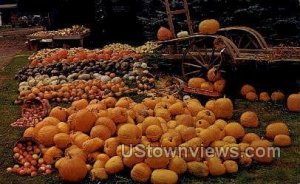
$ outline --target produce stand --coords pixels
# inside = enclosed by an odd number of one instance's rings
[[[80,47],[84,47],[84,39],[88,37],[91,34],[87,33],[86,34],[76,35],[60,36],[55,36],[52,38],[55,45],[56,44],[60,43],[62,42],[63,44],[67,42],[67,41],[74,40],[79,42]]]

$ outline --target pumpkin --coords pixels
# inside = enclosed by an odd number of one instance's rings
[[[255,113],[251,111],[246,111],[248,112],[245,112],[241,115],[240,120],[242,126],[246,127],[250,127],[254,128],[259,126],[259,121],[257,116],[256,113]]]
[[[246,94],[246,98],[248,101],[252,101],[252,102],[257,100],[258,98],[256,93],[254,92],[250,92]]]
[[[187,127],[187,128],[181,131],[180,133],[183,141],[187,141],[197,136],[196,133],[196,131],[194,127]]]
[[[70,182],[78,182],[82,181],[85,177],[88,171],[86,165],[86,163],[82,160],[78,158],[72,158],[66,157],[66,159],[62,160],[62,161],[58,169],[59,175],[63,181]]]
[[[173,171],[165,169],[157,169],[153,171],[151,175],[151,183],[156,184],[163,184],[161,183],[168,184],[176,184],[178,180],[178,175]]]
[[[117,100],[113,97],[108,97],[102,100],[103,101],[107,108],[111,108],[115,107],[115,105],[117,102]]]
[[[116,108],[108,109],[108,117],[113,120],[115,124],[119,124],[126,123],[128,119],[128,116],[127,109],[119,107],[114,107]]]
[[[99,103],[95,103],[97,104],[89,104],[86,108],[87,110],[95,113],[99,113],[101,110],[105,110],[106,108],[105,104]]]
[[[105,164],[105,171],[109,174],[114,174],[119,172],[123,170],[124,168],[124,167],[121,157],[117,156],[113,156],[115,157],[111,157]]]
[[[224,165],[222,163],[221,159],[217,157],[213,157],[208,159],[208,165],[209,171],[212,176],[217,176],[224,175],[226,173],[226,169]]]
[[[178,175],[182,174],[186,172],[188,167],[187,168],[187,164],[183,158],[176,156],[175,157],[171,159],[169,165],[168,164],[168,169],[173,171],[177,173]]]
[[[159,101],[158,98],[157,98],[151,97],[153,98],[145,98],[142,103],[146,106],[148,106],[146,107],[153,110],[158,102]]]
[[[156,109],[154,110],[155,114],[156,117],[160,117],[164,119],[166,121],[170,121],[171,119],[171,114],[167,109],[161,108]]]
[[[60,132],[63,133],[69,134],[70,129],[70,125],[64,122],[61,122],[56,125]]]
[[[146,118],[145,118],[143,122],[142,123],[142,132],[145,133],[147,128],[152,125],[155,125],[160,126],[161,123],[160,122],[159,118],[150,116]]]
[[[82,149],[88,153],[91,153],[96,151],[100,149],[104,146],[104,141],[102,139],[98,138],[95,138],[87,140],[82,144]]]
[[[246,84],[242,86],[241,91],[241,95],[245,97],[249,92],[257,93],[256,92],[256,90],[252,85]]]
[[[65,157],[63,157],[59,159],[55,162],[55,168],[58,169],[59,168],[61,163],[63,163],[61,162],[67,158]]]
[[[216,136],[218,136],[213,134],[215,133],[213,129],[204,129],[203,132],[202,130],[198,136],[201,138],[202,138],[203,142],[203,146],[206,147],[208,147],[210,143],[211,143],[216,140]]]
[[[86,134],[82,133],[81,133],[77,135],[76,135],[73,141],[73,145],[74,144],[80,148],[82,148],[83,143],[91,138]]]
[[[43,160],[44,160],[46,164],[54,164],[57,159],[61,158],[63,153],[62,150],[61,150],[58,148],[54,146],[52,147],[51,147],[48,149],[47,150],[44,154],[43,156]]]
[[[128,152],[124,153],[127,155],[123,155],[123,161],[124,165],[128,167],[129,168],[131,168],[136,164],[143,162],[145,158],[144,157],[144,156],[139,153],[140,148],[135,147],[128,149]]]
[[[230,122],[232,123],[227,124],[224,129],[225,131],[226,136],[233,136],[235,138],[241,138],[245,135],[245,131],[243,127],[238,123],[234,122]]]
[[[214,82],[213,86],[214,84],[214,90],[220,93],[222,93],[224,90],[226,83],[226,81],[222,79],[220,80],[216,80],[218,81]]]
[[[163,133],[163,131],[161,127],[157,125],[152,125],[148,126],[145,132],[146,137],[151,141],[155,141],[159,140],[161,136]]]
[[[281,135],[276,135],[274,139],[274,145],[276,146],[283,147],[290,146],[292,144],[291,137],[287,135],[283,135],[279,134]]]
[[[71,145],[71,139],[69,135],[70,134],[63,133],[59,133],[55,135],[53,139],[54,142],[56,147],[60,149],[64,149]]]
[[[45,123],[45,125],[56,125],[61,121],[54,117],[47,117],[45,118],[41,121]]]
[[[50,111],[49,116],[52,117],[56,118],[62,122],[66,122],[68,116],[67,112],[64,108],[57,106],[59,107],[55,107]]]
[[[203,82],[201,85],[200,89],[209,91],[213,91],[214,89],[214,87],[212,83],[210,82]]]
[[[252,163],[252,158],[248,156],[247,155],[247,154],[242,152],[240,155],[239,161],[239,165],[240,164],[245,167],[247,167],[251,165]]]
[[[232,144],[237,142],[235,137],[231,136],[225,136],[222,140],[228,143],[231,143]]]
[[[266,92],[261,92],[259,95],[259,100],[265,102],[269,102],[271,99],[268,93]]]
[[[192,116],[196,116],[198,112],[204,109],[200,102],[194,101],[189,101],[185,102],[186,104],[187,109],[191,114]]]
[[[205,79],[201,78],[193,78],[189,79],[188,83],[188,87],[195,88],[199,88],[200,89],[201,88],[201,84],[205,82]]]
[[[218,72],[216,68],[211,68],[207,73],[207,79],[211,82],[215,82],[219,80],[221,80],[222,76],[221,78],[221,73],[219,71]]]
[[[131,103],[133,102],[131,98],[127,97],[123,97],[121,98],[116,102],[115,107],[119,107],[128,109]]]
[[[202,21],[201,21],[199,25],[199,32],[203,34],[213,34],[217,33],[220,28],[220,25],[218,21],[214,19],[207,19]]]
[[[137,182],[145,183],[150,179],[152,171],[150,167],[147,164],[143,163],[139,163],[135,165],[132,169],[130,173],[132,179]]]
[[[117,134],[119,139],[120,143],[127,145],[134,144],[134,145],[139,143],[142,136],[142,132],[140,130],[136,125],[132,124],[123,124],[119,129]]]
[[[177,121],[177,125],[184,125],[190,127],[194,126],[194,120],[192,116],[191,115],[181,114],[183,115],[178,115],[175,117],[176,123]]]
[[[96,159],[96,160],[93,165],[93,169],[100,168],[104,168],[106,163],[109,159],[109,158],[108,156],[107,160],[102,160]]]
[[[271,163],[273,159],[273,155],[269,153],[271,146],[272,148],[272,143],[267,140],[256,140],[258,141],[253,141],[250,145],[253,149],[253,159],[258,162],[260,163],[267,164]]]
[[[79,99],[81,100],[74,101],[71,106],[74,108],[76,109],[74,110],[79,110],[83,109],[87,107],[89,103],[86,99]]]
[[[195,176],[200,177],[204,177],[208,176],[209,172],[209,170],[208,166],[204,163],[203,162],[191,161],[193,162],[189,162],[187,163],[188,171],[189,173]]]
[[[242,142],[238,144],[239,149],[242,153],[243,152],[247,151],[247,148],[251,145],[247,143],[242,143]]]
[[[55,126],[53,125],[50,125],[43,127],[39,130],[37,135],[37,139],[39,142],[39,143],[44,145],[45,146],[50,147],[48,146],[53,146],[54,144],[54,143],[53,139],[55,135],[59,133],[59,129]]]
[[[95,162],[97,158],[100,153],[99,151],[94,151],[96,152],[89,153],[88,156],[88,162],[93,163]]]
[[[159,41],[162,41],[169,40],[173,38],[173,34],[172,33],[169,29],[164,27],[160,27],[157,33],[157,37]]]
[[[284,93],[283,93],[279,91],[275,91],[277,92],[273,92],[271,95],[271,97],[272,101],[277,102],[279,102],[284,101],[285,97]]]
[[[218,126],[221,130],[223,130],[227,124],[227,122],[226,121],[221,119],[217,119],[214,124],[214,125]]]
[[[197,128],[201,128],[205,129],[209,127],[211,125],[207,120],[201,119],[196,121],[194,126]]]
[[[168,166],[169,162],[169,156],[168,158],[161,147],[156,147],[157,149],[161,149],[161,151],[162,154],[158,155],[160,156],[156,156],[156,154],[155,149],[151,149],[150,151],[153,151],[145,156],[148,156],[145,160],[144,162],[150,166],[150,168],[155,169],[159,169],[166,168]]]
[[[260,140],[260,138],[257,134],[253,133],[249,133],[245,134],[245,135],[242,140],[243,143],[246,143],[251,144],[253,141]]]
[[[106,140],[105,141],[104,148],[104,152],[110,157],[116,156],[117,153],[116,153],[118,145],[119,145],[119,141],[118,138],[114,137],[112,137]]]
[[[103,181],[108,179],[108,174],[106,172],[104,168],[95,168],[90,171],[92,179],[92,181],[99,180]]]
[[[233,105],[232,101],[228,98],[220,98],[215,101],[215,104],[213,110],[212,110],[216,118],[227,119],[231,119],[233,115]]]
[[[173,104],[172,104],[168,109],[172,116],[173,115],[179,115],[184,113],[184,106],[183,102],[177,102]]]
[[[25,137],[28,138],[34,138],[34,128],[32,127],[27,128],[24,132],[23,135],[24,139]]]
[[[233,173],[237,173],[238,171],[238,165],[235,161],[231,160],[227,160],[225,161],[224,161],[223,165],[225,166],[226,170],[226,172],[231,174]]]
[[[86,162],[88,155],[81,149],[75,145],[74,145],[70,147],[65,150],[65,155],[67,155],[73,158],[79,158],[85,162]]]
[[[202,110],[199,112],[198,113],[196,117],[197,120],[199,120],[203,119],[207,121],[211,124],[212,124],[214,123],[216,118],[215,117],[214,113],[212,111],[208,110]]]
[[[95,122],[97,118],[95,114],[85,109],[84,109],[77,111],[74,118],[72,122],[71,123],[71,129],[76,131],[80,131],[85,133],[89,133],[92,128],[93,127]]]
[[[97,137],[105,141],[107,139],[111,137],[111,133],[110,129],[106,126],[102,125],[97,125],[95,126],[91,129],[90,134],[91,138],[95,138]]]
[[[276,135],[281,135],[279,134],[285,135],[289,135],[289,132],[288,127],[285,123],[279,122],[275,122],[270,124],[266,127],[266,137],[271,138],[269,139],[274,139]]]
[[[288,97],[287,102],[287,106],[289,110],[289,111],[296,112],[300,112],[300,93],[296,94],[292,94]]]
[[[221,140],[217,140],[217,141],[212,142],[210,146],[214,148],[220,148],[226,145],[227,144],[229,143],[222,140],[221,142]]]
[[[180,145],[182,141],[181,139],[181,135],[176,131],[171,129],[170,128],[167,132],[162,135],[160,140],[161,146],[162,147],[175,147],[179,145],[179,143]]]

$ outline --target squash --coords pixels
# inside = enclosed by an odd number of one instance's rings
[[[116,106],[114,105],[118,102],[117,101],[114,97],[108,97],[104,99],[100,102],[104,102],[104,104],[105,104],[107,108],[112,108]]]
[[[163,133],[163,131],[161,127],[157,125],[152,125],[148,126],[145,132],[146,137],[151,141],[158,141]]]
[[[171,114],[172,115],[176,116],[177,115],[183,114],[184,112],[184,106],[183,102],[177,102],[173,104],[168,108],[168,109]]]
[[[223,130],[227,124],[227,122],[225,120],[221,119],[217,119],[214,124],[214,125],[218,126],[221,130]]]
[[[296,112],[300,112],[300,93],[296,94],[292,94],[288,97],[287,102],[287,107],[289,111]]]
[[[108,109],[108,117],[113,120],[115,124],[119,124],[126,123],[128,119],[128,116],[127,109],[119,107],[114,107],[116,108]]]
[[[74,144],[80,148],[82,148],[83,143],[91,138],[86,134],[80,132],[79,134],[75,136],[72,142],[74,143],[72,144]]]
[[[203,119],[207,121],[211,124],[212,124],[214,123],[216,118],[215,117],[214,113],[212,111],[208,110],[202,110],[199,112],[198,113],[196,117],[196,120],[200,120]]]
[[[168,164],[168,169],[173,171],[177,173],[178,175],[182,174],[186,172],[188,167],[187,164],[183,158],[176,156],[175,157],[171,159],[169,165]]]
[[[139,143],[142,136],[142,132],[141,131],[136,125],[132,124],[123,124],[119,129],[117,134],[119,139],[120,143],[127,145],[128,145],[132,144],[135,145]]]
[[[189,79],[188,83],[188,87],[195,88],[199,88],[200,89],[201,88],[201,84],[205,82],[205,79],[201,78],[193,78]]]
[[[157,33],[157,37],[159,41],[163,41],[172,39],[173,37],[173,36],[172,32],[168,29],[164,27],[160,27]]]
[[[284,93],[283,93],[279,91],[276,91],[271,94],[271,98],[273,102],[280,102],[284,101],[285,97]]]
[[[189,35],[188,31],[181,31],[177,33],[177,37],[180,38],[181,38],[189,36]]]
[[[221,80],[215,81],[213,85],[214,85],[214,90],[220,93],[222,93],[224,90],[226,85],[226,81],[222,79]]]
[[[217,176],[224,175],[226,173],[226,169],[224,165],[222,163],[221,159],[217,157],[213,157],[208,159],[208,165],[209,171],[212,176]]]
[[[162,135],[160,140],[161,146],[162,147],[173,147],[171,148],[178,146],[182,142],[180,133],[179,133],[176,131],[171,129],[170,128],[167,132]]]
[[[194,125],[196,128],[201,128],[205,129],[209,127],[211,125],[207,120],[201,119],[199,120],[197,120]]]
[[[54,146],[52,147],[51,147],[48,149],[47,150],[44,154],[43,156],[43,160],[44,160],[46,164],[54,164],[57,159],[61,158],[63,153],[62,150],[61,150],[58,148]]]
[[[69,134],[70,130],[70,125],[64,122],[61,122],[56,125],[60,132],[63,133]]]
[[[159,152],[155,152],[155,149],[151,149],[152,152],[146,155],[147,158],[146,158],[144,162],[150,166],[150,168],[155,169],[162,169],[167,167],[169,163],[169,159],[164,152],[163,148],[159,147],[156,148],[162,150]],[[159,153],[159,156],[155,154],[158,153]],[[160,154],[161,153],[163,154]]]
[[[291,137],[287,135],[283,135],[279,134],[281,135],[276,135],[274,139],[274,145],[276,146],[283,147],[290,146],[292,143]]]
[[[241,95],[245,97],[246,97],[246,95],[250,92],[256,93],[256,90],[252,85],[246,84],[242,86],[241,91]]]
[[[143,154],[142,156],[138,151],[142,149],[141,148],[133,147],[128,150],[128,152],[126,152],[126,155],[123,155],[123,164],[129,168],[131,168],[136,164],[141,163],[143,162],[145,158]]]
[[[216,118],[225,119],[231,119],[233,115],[233,105],[232,101],[228,98],[219,98],[221,99],[217,99],[215,102],[213,110],[212,110]]]
[[[135,165],[132,169],[130,173],[132,179],[137,182],[145,183],[150,179],[152,172],[151,168],[148,165],[144,163],[139,163]]]
[[[52,117],[56,118],[62,122],[66,122],[66,121],[68,117],[67,111],[63,108],[58,106],[56,107],[55,107],[50,111],[49,116]]]
[[[267,164],[271,163],[273,160],[273,156],[274,155],[270,154],[270,148],[272,147],[272,143],[267,140],[256,140],[258,141],[253,141],[250,145],[253,149],[253,159],[258,162],[260,163]]]
[[[215,82],[219,80],[221,80],[222,77],[220,71],[217,71],[217,69],[213,67],[213,68],[210,69],[207,73],[207,79],[211,82]]]
[[[110,129],[106,126],[102,125],[97,125],[93,127],[90,132],[90,136],[91,138],[95,138],[97,137],[105,141],[106,140],[111,137],[111,133]]]
[[[59,133],[55,135],[53,139],[54,142],[56,147],[60,149],[64,149],[71,145],[71,139],[69,135],[70,134],[63,133]]]
[[[27,128],[24,132],[23,135],[24,138],[34,138],[34,128],[32,127]]]
[[[55,135],[59,133],[59,129],[56,126],[52,125],[47,125],[49,126],[45,126],[40,129],[37,134],[37,139],[39,142],[39,143],[44,145],[45,146],[50,147],[48,146],[53,146],[54,144],[54,143],[53,139]]]
[[[178,175],[173,171],[165,169],[157,169],[153,171],[151,175],[151,183],[156,184],[176,184],[178,180]]]
[[[213,34],[217,33],[220,28],[220,25],[218,21],[214,19],[207,19],[202,21],[201,21],[199,25],[199,32],[203,34]]]
[[[223,165],[225,166],[226,170],[226,172],[231,174],[233,173],[237,173],[238,171],[238,165],[235,161],[231,160],[227,160],[225,161],[224,161]]]
[[[72,158],[66,157],[66,158],[62,160],[60,165],[59,166],[58,171],[59,175],[63,181],[70,182],[79,182],[83,180],[87,174],[88,170],[87,171],[86,163],[82,160],[78,158]]]
[[[178,115],[175,117],[176,123],[177,121],[177,125],[184,125],[190,127],[194,126],[194,120],[192,116],[191,115],[181,114],[183,115]]]
[[[186,103],[187,110],[191,113],[192,116],[196,116],[198,112],[204,109],[204,108],[201,104],[200,102],[196,101],[188,101],[184,102]]]
[[[226,137],[227,136],[232,136],[237,139],[237,138],[241,138],[245,135],[245,131],[243,127],[238,123],[234,122],[232,122],[226,125],[224,130],[225,130]]]
[[[114,174],[119,172],[123,170],[124,168],[124,167],[121,157],[117,156],[113,156],[115,157],[111,157],[105,164],[105,171],[109,174]]]
[[[171,113],[166,109],[162,108],[158,108],[154,110],[155,114],[156,117],[160,117],[164,119],[166,121],[170,121],[171,119]]]
[[[71,129],[75,131],[80,131],[85,133],[89,133],[92,128],[93,127],[95,122],[97,119],[96,115],[93,113],[85,109],[84,109],[77,111],[74,118],[71,123]]]
[[[90,139],[84,142],[83,141],[82,148],[85,152],[90,153],[94,152],[100,149],[104,146],[104,141],[102,139],[98,138],[92,138],[94,139]]]
[[[256,113],[255,113],[251,111],[246,111],[248,112],[245,112],[241,115],[240,120],[242,126],[247,127],[255,128],[259,126],[259,121],[257,116]]]
[[[105,141],[104,148],[104,152],[110,157],[116,156],[117,152],[117,148],[119,145],[119,139],[115,137],[112,137],[106,140]]]
[[[257,134],[253,133],[249,133],[245,134],[245,135],[242,140],[243,143],[246,143],[251,144],[253,141],[260,140],[260,138]]]
[[[276,122],[269,124],[266,128],[266,137],[271,138],[269,139],[274,139],[276,135],[281,135],[279,134],[285,135],[289,135],[289,132],[288,127],[285,123],[281,122]]]
[[[210,82],[203,82],[201,85],[200,89],[209,91],[213,91],[214,89],[214,87],[212,83]]]
[[[81,149],[75,145],[74,145],[70,147],[65,150],[65,155],[67,155],[72,158],[78,158],[84,161],[85,163],[87,160],[88,155]]]
[[[196,136],[196,131],[194,127],[187,127],[187,128],[181,131],[180,133],[183,141],[187,141],[191,139],[196,137],[197,135]]]
[[[89,103],[86,99],[79,99],[81,100],[74,101],[71,106],[74,108],[76,109],[74,110],[79,110],[83,109],[87,107]]]
[[[233,144],[237,142],[235,137],[231,136],[225,136],[222,140],[226,142],[226,143]]]
[[[252,102],[257,100],[258,98],[257,94],[254,92],[250,92],[246,94],[246,98],[248,101],[252,101]]]
[[[264,102],[268,102],[272,99],[271,98],[267,92],[261,92],[259,95],[259,100]]]
[[[209,169],[207,165],[206,164],[202,162],[192,161],[193,162],[189,162],[187,163],[188,171],[189,173],[195,176],[200,177],[207,177],[209,174]]]

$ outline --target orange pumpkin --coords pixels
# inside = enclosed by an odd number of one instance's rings
[[[199,32],[203,34],[213,34],[217,33],[220,28],[220,25],[218,21],[214,19],[207,19],[202,21],[201,21],[199,25]]]
[[[157,37],[159,41],[163,41],[172,39],[173,37],[173,36],[172,32],[168,29],[164,27],[160,27],[157,33]]]
[[[289,111],[296,112],[300,112],[300,93],[296,94],[292,94],[288,97],[287,102],[287,106],[289,110]]]

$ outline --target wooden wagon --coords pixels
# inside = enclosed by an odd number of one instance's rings
[[[243,62],[248,61],[263,63],[268,64],[278,62],[293,62],[300,63],[300,47],[270,47],[260,33],[251,28],[243,26],[237,26],[221,28],[215,35],[207,35],[193,32],[187,1],[186,0],[182,0],[183,4],[183,9],[175,10],[171,10],[169,0],[165,0],[165,4],[168,17],[168,23],[174,39],[165,41],[161,41],[158,43],[162,45],[161,54],[162,58],[170,60],[182,60],[181,68],[183,77],[186,79],[193,77],[200,77],[206,74],[208,70],[214,67],[218,67],[223,62],[230,62],[234,65],[238,65]],[[189,35],[188,37],[176,38],[175,28],[173,22],[173,15],[185,14]],[[186,91],[213,96],[217,96],[221,94],[186,88]],[[221,48],[215,44],[217,40],[223,43]]]

